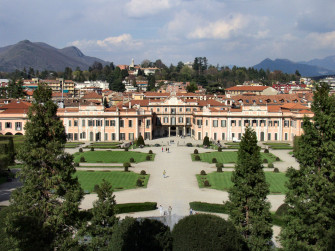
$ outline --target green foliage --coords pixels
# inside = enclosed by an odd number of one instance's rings
[[[206,175],[206,172],[203,170],[201,170],[200,175]]]
[[[200,161],[201,160],[199,155],[195,155],[195,157],[194,157],[196,161]]]
[[[135,161],[133,157],[132,156],[129,160],[130,163],[134,163]]]
[[[79,148],[79,152],[82,153],[83,152],[83,148]]]
[[[142,145],[145,145],[145,143],[142,135],[139,135],[138,140],[137,138],[136,146],[138,146],[138,147]]]
[[[223,163],[216,163],[216,167],[219,168],[223,168],[224,167]]]
[[[90,151],[94,151],[94,147],[92,147],[91,146]]]
[[[149,150],[149,154],[153,154],[153,151],[151,150]]]
[[[86,162],[85,157],[83,156],[80,157],[80,162]]]
[[[209,181],[207,180],[204,181],[204,186],[207,187],[211,186],[210,185]]]
[[[196,149],[194,149],[194,154],[198,154],[198,150]]]
[[[293,143],[293,152],[298,152],[299,150],[299,141],[301,136],[294,136]]]
[[[281,216],[283,216],[287,214],[289,207],[289,205],[285,203],[283,203],[283,204],[279,206],[276,212],[276,215]]]
[[[212,163],[217,163],[217,159],[216,158],[212,158]]]
[[[187,143],[186,144],[187,147],[192,147],[193,145],[193,144],[189,142]]]
[[[156,210],[157,208],[157,203],[155,202],[145,202],[141,203],[131,203],[117,204],[116,206],[118,214],[124,213],[137,212],[145,211]]]
[[[146,175],[146,171],[145,170],[141,170],[140,174],[142,175]]]
[[[264,149],[264,153],[269,153],[269,150],[268,149]]]
[[[128,152],[129,150],[129,148],[127,147],[123,149],[125,150],[123,151]]]
[[[188,216],[180,220],[174,227],[172,232],[173,240],[173,250],[178,251],[191,250],[195,251],[202,250],[221,251],[225,250],[229,251],[238,250],[247,250],[245,244],[240,235],[231,223],[217,216],[205,214],[194,215]]]
[[[136,251],[143,250],[165,250],[167,251],[172,250],[172,241],[171,234],[169,228],[159,221],[146,219],[139,221],[133,218],[127,217],[120,222],[112,236],[109,248],[108,250],[132,250]]]
[[[328,234],[331,229],[335,224],[335,202],[334,198],[335,184],[335,156],[334,152],[335,146],[335,97],[329,94],[329,86],[326,84],[320,84],[314,93],[313,102],[311,108],[315,116],[311,119],[305,117],[303,123],[303,128],[304,132],[296,142],[294,154],[300,165],[298,170],[291,168],[287,171],[289,192],[287,194],[285,202],[290,206],[286,218],[287,225],[282,229],[281,238],[283,247],[289,250],[327,250]]]
[[[129,162],[125,162],[124,164],[123,162],[124,171],[127,172],[128,172],[128,168],[132,166],[131,165]]]
[[[242,234],[248,245],[251,250],[270,250],[271,246],[269,244],[271,240],[272,234],[270,209],[270,205],[267,200],[267,196],[269,193],[269,184],[265,181],[265,176],[261,162],[260,148],[257,144],[257,139],[256,134],[251,128],[247,127],[240,143],[240,147],[238,153],[238,159],[232,177],[233,187],[229,191],[229,209],[230,219],[232,222]]]
[[[217,167],[217,172],[222,172],[222,170],[223,172],[222,167]]]
[[[279,173],[280,172],[278,168],[274,168],[273,172],[275,173]]]
[[[209,136],[208,138],[208,136],[205,136],[203,140],[203,145],[206,146],[210,146]]]
[[[268,168],[274,168],[274,164],[273,163],[269,163],[268,166]]]
[[[268,160],[267,159],[263,159],[263,163],[268,163]]]
[[[143,185],[143,183],[141,179],[137,179],[136,184],[138,187],[142,187]]]
[[[151,159],[151,155],[147,155],[146,158],[147,161],[150,161]]]
[[[34,94],[34,101],[28,113],[28,121],[25,126],[25,138],[21,148],[17,155],[18,159],[23,163],[19,176],[23,183],[21,187],[13,191],[11,198],[11,203],[8,216],[6,219],[6,231],[17,243],[16,249],[25,250],[33,250],[37,247],[41,250],[47,250],[72,248],[77,244],[73,238],[73,232],[79,228],[80,220],[78,220],[79,210],[79,206],[83,193],[77,180],[73,175],[75,171],[72,156],[64,152],[64,145],[66,141],[65,129],[62,121],[56,116],[57,106],[51,99],[51,90],[45,84],[40,84]]]
[[[112,234],[114,230],[114,225],[118,224],[118,219],[116,216],[116,207],[115,195],[113,195],[113,189],[111,184],[107,181],[103,180],[101,184],[96,186],[95,190],[96,190],[98,196],[98,200],[93,203],[92,213],[92,217],[89,224],[87,224],[81,232],[80,235],[87,235],[92,238],[88,244],[88,249],[93,250],[98,250],[103,249],[108,247]]]
[[[222,148],[220,147],[218,147],[218,152],[222,152]]]
[[[209,212],[217,213],[228,214],[228,210],[226,205],[224,204],[220,204],[201,202],[190,202],[189,204],[192,209],[196,211]]]

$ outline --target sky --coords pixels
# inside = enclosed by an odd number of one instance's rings
[[[160,59],[167,65],[193,61],[195,57],[207,57],[209,64],[222,66],[226,65],[249,66],[257,64],[266,58],[285,58],[294,61],[303,61],[335,55],[335,0],[329,0],[143,0],[0,0],[0,48],[27,39],[33,42],[45,42],[57,48],[62,48],[73,45],[77,47],[87,56],[94,56],[118,64],[130,64],[133,57],[137,65],[146,59],[153,61]]]

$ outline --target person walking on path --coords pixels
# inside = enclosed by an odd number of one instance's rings
[[[162,146],[162,148],[162,153],[164,150]]]
[[[163,174],[163,178],[166,178],[166,171],[164,169]]]
[[[168,152],[169,154],[169,148],[167,148]]]
[[[164,215],[164,211],[162,205],[160,205],[159,208],[160,216],[163,216]]]
[[[168,208],[168,213],[171,218],[172,211],[172,207],[170,205]]]
[[[191,207],[190,210],[190,215],[193,215],[193,211]]]

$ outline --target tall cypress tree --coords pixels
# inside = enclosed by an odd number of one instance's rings
[[[75,170],[72,156],[64,152],[64,145],[66,141],[65,129],[62,122],[56,114],[57,110],[57,106],[51,99],[52,90],[43,84],[40,84],[34,94],[34,102],[28,113],[28,121],[25,126],[25,140],[18,154],[18,159],[22,161],[23,166],[19,174],[20,179],[24,185],[13,192],[10,200],[11,204],[11,209],[6,221],[7,229],[7,233],[17,241],[19,250],[36,250],[71,249],[75,244],[72,236],[76,231],[78,222],[78,214],[79,204],[83,194],[77,179],[73,177]]]
[[[260,148],[257,144],[257,138],[255,133],[252,129],[247,127],[240,143],[240,147],[238,151],[238,159],[232,177],[233,186],[229,191],[229,197],[230,201],[228,204],[230,219],[242,234],[251,250],[269,250],[270,248],[269,242],[270,242],[272,236],[271,219],[270,210],[269,212],[270,205],[266,197],[269,193],[269,186],[266,182],[262,164],[261,163]]]
[[[284,247],[289,250],[327,250],[327,237],[331,231],[331,227],[335,225],[335,96],[329,96],[329,88],[327,84],[323,84],[317,87],[311,109],[315,113],[312,119],[305,117],[303,121],[303,128],[304,132],[298,142],[298,146],[295,156],[300,165],[300,170],[295,170],[291,167],[287,173],[289,180],[288,186],[289,190],[286,196],[286,202],[289,206],[287,218],[287,226],[281,231],[281,240]]]

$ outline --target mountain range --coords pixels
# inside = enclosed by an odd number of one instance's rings
[[[294,74],[298,70],[300,74],[304,77],[312,77],[326,75],[335,75],[335,56],[331,56],[321,59],[315,59],[305,62],[294,62],[287,59],[278,59],[272,60],[268,58],[264,60],[258,64],[252,67],[259,70],[261,69],[265,70],[269,69],[270,71],[279,70],[285,73]]]
[[[94,57],[85,56],[77,47],[72,46],[61,49],[58,49],[45,43],[37,42],[31,42],[28,40],[24,40],[16,44],[0,48],[0,71],[7,72],[11,72],[17,70],[29,69],[31,67],[36,70],[63,71],[67,66],[75,70],[77,66],[82,70],[87,70],[95,61],[105,65],[110,63]]]

